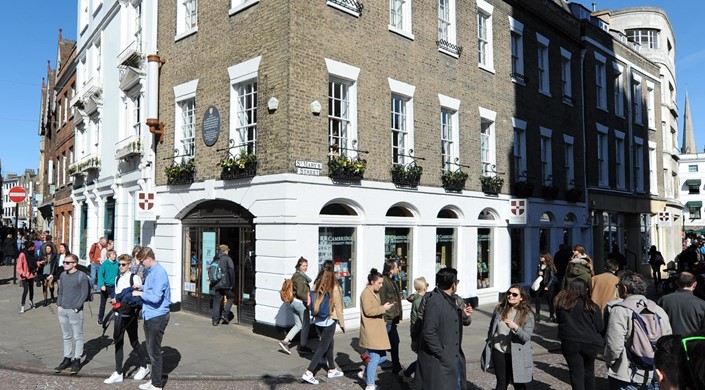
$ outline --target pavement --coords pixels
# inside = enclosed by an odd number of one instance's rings
[[[172,313],[163,341],[164,371],[170,380],[226,380],[231,381],[274,380],[290,381],[300,378],[308,366],[310,357],[298,355],[294,348],[290,356],[279,349],[278,340],[253,333],[252,327],[232,324],[213,327],[209,318],[181,311]],[[0,270],[0,363],[0,369],[40,374],[53,373],[53,369],[62,359],[63,351],[60,328],[56,315],[56,306],[37,307],[22,314],[17,313],[22,291],[20,284],[12,285],[12,267],[2,266]],[[103,335],[101,326],[96,324],[99,300],[96,299],[85,307],[86,314],[84,324],[85,358],[80,375],[85,377],[106,378],[114,371],[114,348],[112,344],[112,327]],[[468,362],[468,376],[485,375],[479,371],[479,360],[494,305],[483,305],[474,310],[472,324],[464,330],[463,348]],[[361,367],[358,344],[359,330],[335,334],[336,364],[351,378]],[[557,338],[557,325],[545,322],[538,323],[532,339],[535,356],[545,354],[561,349]],[[415,355],[410,349],[408,320],[398,325],[401,339],[400,360],[405,366],[415,360]],[[136,358],[127,356],[130,346],[125,344],[128,376],[136,371]],[[35,304],[42,301],[41,288],[35,288]],[[140,340],[144,341],[142,326],[138,328]],[[325,377],[325,371],[319,370],[318,378]]]

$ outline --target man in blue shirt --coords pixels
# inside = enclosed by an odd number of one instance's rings
[[[149,247],[144,247],[137,253],[136,257],[149,271],[141,291],[134,291],[132,295],[141,297],[143,302],[142,312],[147,350],[151,363],[151,381],[138,386],[143,390],[161,390],[163,386],[162,379],[162,366],[161,345],[165,330],[170,317],[170,288],[168,276],[165,270],[156,260],[153,250]]]

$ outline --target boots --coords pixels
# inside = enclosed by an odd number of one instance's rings
[[[78,373],[80,371],[81,367],[81,363],[80,358],[75,358],[77,359],[73,359],[73,360],[71,363],[70,375],[74,375]]]
[[[55,373],[59,373],[70,366],[72,362],[70,358],[66,357],[64,357],[64,358],[60,364],[54,369],[55,371]]]

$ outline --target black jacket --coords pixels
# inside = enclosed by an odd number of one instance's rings
[[[215,257],[214,261],[218,261],[218,262],[223,273],[222,277],[211,289],[229,289],[233,288],[236,280],[235,276],[235,272],[234,265],[232,258],[228,255],[224,253],[220,252]]]
[[[18,253],[16,245],[16,241],[13,239],[8,239],[6,238],[2,247],[3,256],[8,257],[8,256],[14,259],[18,258]]]
[[[658,301],[658,305],[667,313],[674,335],[685,336],[701,330],[705,330],[705,301],[697,297],[691,291],[682,289],[664,296]]]
[[[388,275],[384,275],[383,280],[383,284],[379,291],[380,300],[383,304],[390,302],[395,304],[389,310],[385,311],[384,316],[385,322],[388,324],[398,324],[402,319],[402,311],[401,294],[398,285]]]
[[[592,312],[584,310],[584,302],[579,299],[571,310],[565,310],[560,307],[556,307],[556,312],[558,327],[558,335],[559,339],[599,345],[603,345],[603,339],[601,335],[604,325],[602,315],[599,307],[595,304],[595,310]]]

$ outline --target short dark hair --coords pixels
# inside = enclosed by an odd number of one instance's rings
[[[27,251],[28,250],[35,247],[35,245],[33,241],[31,240],[29,240],[25,242],[24,247]]]
[[[394,266],[397,262],[395,259],[389,258],[387,259],[385,259],[383,270],[383,275],[389,275],[389,273]]]
[[[654,364],[655,368],[660,370],[667,379],[669,383],[677,387],[678,385],[678,351],[681,339],[680,336],[674,335],[666,335],[659,338],[655,345]]]
[[[144,245],[136,255],[135,258],[140,261],[141,261],[148,257],[156,260],[155,257],[153,250],[149,247]]]
[[[64,258],[69,258],[73,259],[74,263],[75,261],[77,265],[79,261],[78,257],[74,254],[69,254]]]
[[[451,288],[451,287],[457,280],[457,270],[451,267],[447,267],[439,270],[436,274],[436,283],[437,287],[443,290],[447,290]]]
[[[646,283],[641,275],[630,270],[626,270],[619,275],[619,284],[625,287],[628,295],[645,295],[647,287]]]
[[[694,284],[696,280],[694,275],[692,273],[688,272],[681,272],[676,281],[676,285],[680,288],[683,288],[690,287]]]
[[[611,272],[615,272],[619,270],[619,261],[616,259],[612,257],[608,257],[606,260],[605,269]]]

